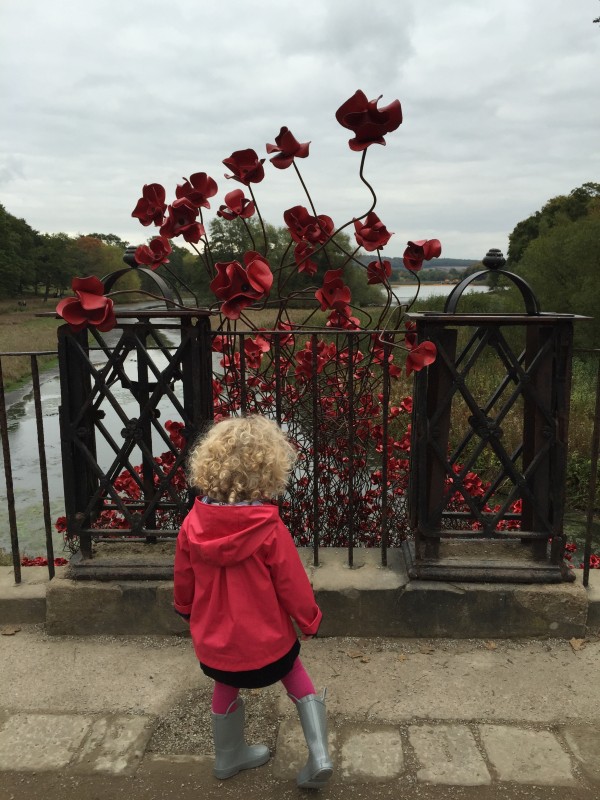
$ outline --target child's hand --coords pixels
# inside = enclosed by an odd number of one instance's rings
[[[303,634],[301,637],[301,641],[308,641],[312,639],[313,637],[313,635],[309,635]]]

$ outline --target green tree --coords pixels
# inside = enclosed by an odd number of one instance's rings
[[[91,233],[86,236],[97,239],[107,245],[113,246],[120,249],[124,252],[126,247],[129,245],[129,242],[121,239],[120,237],[114,234]]]
[[[531,242],[546,231],[564,222],[573,221],[586,216],[591,208],[600,201],[600,183],[587,182],[580,187],[574,189],[567,195],[560,195],[549,200],[541,209],[517,224],[509,237],[508,259],[508,268],[514,269],[515,265],[520,261]]]
[[[589,316],[595,319],[575,326],[577,344],[588,346],[600,346],[600,319],[597,312],[600,307],[600,283],[597,278],[600,271],[600,208],[593,206],[587,216],[571,221],[565,221],[546,230],[530,243],[520,261],[518,271],[528,282],[538,297],[543,310]]]
[[[24,291],[25,287],[32,284],[35,278],[35,258],[40,236],[37,231],[33,230],[24,219],[17,218],[8,212],[0,205],[0,297],[14,296]]]
[[[45,234],[40,237],[35,259],[35,270],[34,289],[37,294],[38,285],[43,287],[45,302],[51,294],[61,295],[65,290],[69,289],[72,277],[77,274],[77,268],[78,260],[74,240],[64,233]]]

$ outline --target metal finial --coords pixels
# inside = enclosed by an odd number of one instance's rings
[[[137,249],[137,245],[129,245],[125,250],[125,252],[123,256],[123,260],[129,267],[136,268],[139,266],[137,261],[135,259],[135,252]]]
[[[491,248],[482,260],[484,266],[491,270],[500,269],[507,263],[500,249],[495,248]]]

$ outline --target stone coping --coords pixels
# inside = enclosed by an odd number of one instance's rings
[[[495,638],[530,637],[579,638],[600,629],[600,571],[590,571],[590,585],[584,590],[579,571],[575,583],[547,584],[456,583],[409,579],[401,550],[389,550],[388,567],[381,567],[379,550],[354,550],[354,568],[347,567],[347,552],[342,549],[322,549],[318,568],[312,565],[312,549],[304,548],[299,551],[324,616],[319,636],[387,636],[410,637]],[[88,635],[101,634],[182,634],[188,627],[172,610],[172,582],[158,580],[74,581],[68,578],[68,568],[57,568],[55,580],[48,581],[47,571],[39,567],[22,568],[22,584],[15,586],[11,567],[0,568],[0,623],[46,623],[48,632],[58,634]]]

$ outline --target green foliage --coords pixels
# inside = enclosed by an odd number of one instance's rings
[[[600,347],[600,319],[597,312],[600,307],[600,284],[598,277],[600,270],[600,211],[572,222],[566,222],[550,229],[529,245],[519,265],[519,272],[528,282],[538,297],[542,310],[583,315],[596,318],[575,326],[577,346]]]
[[[18,219],[6,211],[4,207],[0,205],[0,297],[7,297],[14,296],[22,292],[25,285],[32,284],[35,272],[35,256],[40,237],[23,219]]]
[[[598,278],[600,263],[600,184],[588,182],[566,194],[550,199],[540,211],[517,224],[509,238],[508,267],[524,277],[538,297],[542,310],[595,317],[600,303],[600,285]],[[575,344],[581,347],[600,347],[600,320],[594,319],[589,322],[576,324]]]
[[[512,269],[520,262],[530,243],[553,228],[568,222],[573,222],[588,215],[600,202],[600,183],[587,182],[572,191],[567,195],[560,195],[549,200],[542,209],[516,225],[509,237],[508,260],[508,267]]]
[[[72,278],[93,275],[100,277],[123,267],[123,254],[127,244],[116,235],[95,233],[84,236],[72,237],[65,233],[41,234],[34,230],[23,219],[19,219],[8,213],[0,204],[0,298],[12,297],[30,291],[37,294],[41,291],[45,299],[69,292]],[[119,289],[139,289],[139,277],[132,271],[131,276],[126,276],[118,284]]]

